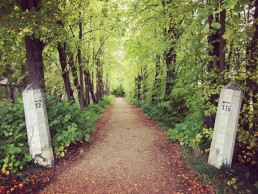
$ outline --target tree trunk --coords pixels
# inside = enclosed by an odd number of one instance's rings
[[[22,0],[20,1],[19,1],[21,8],[23,11],[30,10],[33,8],[37,9],[35,10],[39,9],[39,7],[41,0]]]
[[[167,41],[171,42],[170,48],[169,50],[165,50],[163,54],[165,60],[166,70],[166,76],[165,91],[165,95],[164,100],[166,101],[170,100],[170,95],[172,91],[173,87],[173,81],[175,78],[175,74],[172,66],[176,61],[175,46],[175,42],[179,37],[178,27],[177,24],[174,23],[175,19],[174,21],[173,17],[169,11],[169,8],[172,3],[172,0],[163,0],[161,1],[163,8],[163,13],[164,17],[166,20],[169,19],[169,29],[164,28],[163,31],[166,43]]]
[[[250,74],[253,74],[253,76],[248,75],[246,81],[246,85],[248,89],[244,97],[243,104],[246,104],[248,108],[247,109],[245,113],[245,114],[250,115],[250,116],[246,122],[245,121],[244,127],[246,131],[254,130],[258,130],[258,118],[257,120],[256,116],[258,113],[258,108],[257,104],[258,104],[257,98],[258,92],[257,81],[252,77],[255,76],[255,71],[257,74],[258,54],[258,0],[254,0],[254,7],[255,7],[254,11],[253,20],[254,34],[250,43],[249,44],[247,48],[248,62],[246,66],[246,72]]]
[[[77,90],[78,95],[78,99],[80,95],[80,88],[79,81],[77,73],[77,69],[74,62],[73,54],[68,54],[68,62],[71,69],[71,70],[73,77],[73,82]]]
[[[138,76],[136,79],[136,95],[138,100],[142,99],[141,98],[141,89],[142,77],[140,72],[139,71]]]
[[[91,80],[91,76],[89,71],[87,69],[84,73],[85,76],[88,81],[87,82],[88,86],[87,84],[87,87],[89,90],[92,100],[94,104],[97,104],[98,102],[94,93],[94,89],[93,82]]]
[[[79,101],[81,109],[85,106],[84,103],[84,82],[83,77],[84,77],[83,73],[82,58],[81,48],[80,46],[82,45],[80,45],[77,51],[77,53],[79,68],[80,84],[80,90]],[[79,22],[79,39],[81,43],[82,37],[82,22]]]
[[[83,72],[82,59],[81,54],[81,50],[79,49],[78,48],[77,53],[79,68],[80,84],[79,83],[80,88],[79,93],[79,98],[78,96],[79,100],[80,106],[82,109],[85,105],[84,104],[84,87]]]
[[[158,101],[159,96],[159,92],[161,88],[161,67],[160,58],[158,55],[157,58],[155,70],[155,74],[154,83],[152,97],[152,103],[157,103]]]
[[[208,44],[211,45],[212,49],[209,51],[209,55],[211,59],[208,65],[208,72],[212,72],[219,73],[218,71],[220,66],[219,64],[220,52],[220,32],[219,30],[212,27],[212,23],[215,22],[219,22],[219,14],[212,15],[212,14],[208,16],[208,18],[210,34],[208,37]],[[204,122],[207,128],[212,128],[214,127],[215,119],[215,114],[211,114],[210,116],[205,117]],[[211,104],[212,105],[217,107],[217,102],[215,101],[219,98],[218,94],[211,94],[209,101]],[[216,80],[211,80],[211,83],[216,84]],[[222,45],[223,45],[222,43],[221,47],[222,49]]]
[[[96,66],[97,64],[96,69],[97,67],[96,72],[97,70],[96,75],[96,98],[98,103],[100,100],[100,98],[99,91],[100,93],[99,88],[100,87],[99,84],[100,86],[99,79],[99,63],[97,58],[96,64]]]
[[[85,87],[85,104],[87,107],[90,103],[90,94],[89,96],[90,90],[89,85],[90,79],[88,75],[87,77],[86,71],[84,71],[84,75]]]
[[[138,99],[138,77],[139,76],[135,77],[135,88],[134,86],[135,90],[134,88],[134,94],[133,98]]]
[[[220,72],[223,72],[224,71],[226,66],[225,63],[225,51],[226,41],[223,37],[223,36],[225,33],[225,25],[226,15],[226,11],[225,9],[220,12],[220,25],[221,23],[220,33],[219,50],[219,60],[220,68]]]
[[[73,100],[74,100],[73,91],[71,87],[71,85],[69,77],[69,73],[67,67],[67,57],[65,49],[65,45],[62,45],[60,42],[57,47],[57,49],[59,53],[59,59],[61,66],[62,72],[62,76],[64,83],[65,89],[69,103],[70,102]]]
[[[14,104],[15,102],[16,104],[15,88],[14,86],[11,86],[9,87],[10,91],[10,98]]]
[[[104,89],[103,74],[103,67],[101,63],[100,66],[101,64],[100,71],[100,76],[99,80],[100,86],[100,100],[102,100],[104,96]]]
[[[26,56],[26,60],[25,71],[28,72],[28,76],[25,80],[26,84],[34,84],[41,88],[41,89],[45,90],[44,74],[44,70],[43,68],[44,66],[43,61],[42,54],[45,44],[37,38],[34,38],[32,34],[32,37],[27,37],[25,38]],[[35,8],[36,12],[39,8],[40,2],[40,0],[28,0],[26,1],[19,1],[20,6],[23,11],[30,10],[34,8]]]
[[[141,71],[142,73],[142,78],[143,78],[142,82],[143,86],[142,85],[143,90],[142,93],[143,91],[142,97],[144,98],[142,98],[145,102],[147,99],[147,87],[148,89],[147,83],[148,85],[147,81],[148,77],[146,76],[148,76],[147,71],[147,67],[145,67],[147,66],[143,67]]]
[[[34,84],[41,88],[41,89],[45,90],[44,71],[44,67],[42,55],[44,44],[43,42],[36,38],[28,37],[25,38],[26,52],[26,58],[25,71],[28,72],[28,76],[26,80],[27,85],[30,84]]]
[[[110,95],[109,82],[109,74],[107,74],[106,78],[106,82],[105,86],[106,84],[105,89],[105,95],[109,96]]]
[[[212,48],[209,52],[209,56],[210,56],[212,60],[210,60],[208,68],[208,71],[213,71],[215,67],[216,68],[219,67],[219,62],[220,44],[220,30],[213,27],[212,24],[214,22],[219,23],[219,14],[217,14],[213,15],[212,12],[208,17],[209,28],[210,34],[208,37],[208,44],[212,46]],[[211,5],[209,1],[210,0],[207,0],[208,7],[209,6]],[[219,5],[217,2],[217,5],[216,10],[217,10]],[[222,18],[223,16],[225,14],[222,14]]]
[[[174,51],[174,46],[172,45],[168,52],[165,55],[165,62],[167,70],[166,71],[166,78],[165,95],[165,100],[169,100],[170,95],[173,87],[173,81],[175,77],[174,72],[172,68],[172,64],[176,62],[176,57]]]
[[[97,66],[97,75],[96,73],[97,79],[97,98],[98,102],[102,100],[103,98],[103,85],[104,87],[103,80],[103,70],[101,62],[99,58],[98,57],[96,62]]]

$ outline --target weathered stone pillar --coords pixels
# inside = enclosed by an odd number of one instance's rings
[[[220,168],[222,165],[231,166],[234,148],[235,142],[238,123],[241,105],[242,99],[242,92],[239,86],[235,83],[230,83],[221,90],[217,111],[214,129],[212,141],[209,156],[208,163],[218,168]]]
[[[51,141],[47,113],[42,94],[41,90],[34,84],[29,84],[22,94],[24,106],[26,123],[28,140],[30,148],[30,153],[35,163],[45,167],[52,167],[54,163],[54,159]]]

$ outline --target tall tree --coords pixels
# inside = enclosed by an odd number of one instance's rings
[[[25,37],[26,53],[26,62],[25,69],[28,73],[27,84],[35,84],[40,87],[40,88],[45,89],[44,75],[44,67],[42,55],[43,50],[46,44],[38,38],[36,37],[32,34],[32,36],[29,36]],[[25,0],[20,0],[19,2],[20,6],[23,11],[35,9],[37,12],[40,8],[40,5],[41,1],[39,0],[31,0],[23,1]],[[34,11],[29,13],[33,15],[37,13]]]
[[[219,7],[219,3],[213,0],[207,0],[207,5],[211,7],[212,7],[209,14],[208,19],[209,30],[208,43],[211,48],[209,51],[209,58],[210,58],[208,66],[207,71],[213,73],[214,71],[215,75],[219,75],[220,63],[220,59],[224,64],[223,59],[224,61],[224,56],[223,51],[224,47],[223,43],[220,43],[220,40],[224,41],[223,40],[222,34],[220,37],[220,27],[218,26],[220,22],[219,13],[212,13],[218,11]],[[205,117],[205,123],[208,128],[212,128],[214,126],[215,120],[215,113],[210,113],[210,115]],[[216,107],[217,106],[218,94],[214,93],[210,95],[209,102],[212,106]],[[217,78],[211,77],[211,83],[215,85],[216,79]],[[223,15],[225,14],[220,14]]]
[[[223,72],[224,71],[226,67],[225,62],[225,53],[226,39],[224,37],[226,29],[226,10],[224,7],[220,13],[220,33],[219,37],[220,35],[219,42],[219,62],[220,72]],[[221,0],[220,4],[222,4],[222,0]]]
[[[60,42],[57,47],[57,48],[59,55],[59,60],[61,65],[62,73],[62,77],[64,82],[65,90],[67,95],[68,101],[72,101],[74,100],[73,91],[71,87],[71,83],[69,77],[69,72],[67,62],[67,54],[65,48],[66,48],[64,43],[63,46]]]
[[[80,79],[79,80],[80,84],[80,88],[79,92],[80,90],[79,97],[80,107],[83,108],[85,106],[84,101],[85,103],[84,98],[84,80],[83,69],[82,56],[81,45],[82,43],[83,29],[82,21],[79,21],[79,42],[80,40],[79,46],[77,50],[78,63],[79,67],[79,75]],[[79,18],[82,19],[81,16],[81,12]]]
[[[253,19],[253,25],[254,33],[251,40],[247,46],[247,53],[248,59],[247,63],[246,68],[247,73],[252,74],[252,72],[256,72],[257,74],[258,67],[257,69],[258,63],[258,0],[253,0],[252,2],[254,6]],[[247,76],[246,83],[247,88],[248,86],[248,92],[245,93],[244,103],[248,105],[248,109],[249,111],[257,114],[258,112],[258,96],[257,77],[255,81],[252,76]],[[250,121],[245,123],[245,128],[247,132],[251,129],[257,129],[258,125],[258,120],[257,118],[253,118],[251,122]],[[250,117],[254,117],[251,114]]]

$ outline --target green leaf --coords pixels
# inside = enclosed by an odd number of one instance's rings
[[[9,162],[9,158],[8,157],[3,160],[4,163],[8,163]]]
[[[84,139],[87,143],[88,142],[90,137],[89,134],[86,134]]]
[[[216,29],[220,29],[221,28],[221,24],[217,22],[213,22],[211,25],[212,27]]]
[[[245,10],[245,7],[243,6],[239,3],[237,3],[234,7],[234,11],[238,12],[239,13]]]
[[[19,165],[21,164],[20,161],[16,161],[14,164],[15,167],[21,166]]]
[[[25,154],[26,161],[28,162],[32,160],[32,156],[29,154]]]
[[[229,8],[236,5],[238,1],[239,0],[226,0],[225,3],[228,8]]]
[[[65,153],[63,152],[61,152],[60,157],[64,157]]]
[[[13,51],[17,51],[15,50],[17,49],[15,45],[12,45],[11,48]]]

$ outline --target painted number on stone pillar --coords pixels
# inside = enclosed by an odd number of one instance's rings
[[[231,103],[229,102],[223,101],[222,106],[222,110],[228,112],[230,112],[232,107],[231,108]]]
[[[43,103],[42,100],[37,100],[39,101],[35,101],[35,104],[36,108],[40,108],[43,107]]]

